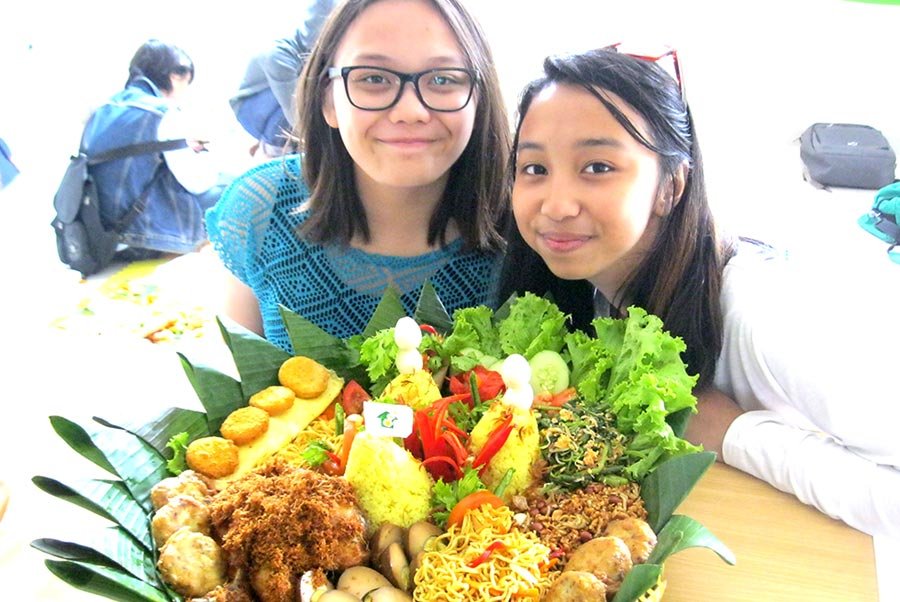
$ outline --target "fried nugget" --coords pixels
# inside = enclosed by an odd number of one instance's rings
[[[280,384],[289,388],[295,393],[297,397],[308,399],[317,397],[324,392],[328,384],[330,377],[328,370],[316,361],[304,356],[295,356],[285,361],[279,368],[278,377]]]
[[[151,522],[151,532],[158,548],[162,547],[170,536],[181,527],[187,527],[192,531],[198,532],[206,535],[210,535],[210,528],[209,511],[206,503],[187,496],[178,495],[173,498],[155,513]]]
[[[199,597],[225,583],[226,577],[226,560],[222,550],[212,538],[204,534],[192,531],[187,527],[183,527],[174,532],[161,549],[157,565],[161,576],[174,590],[186,597]]]
[[[219,429],[223,437],[232,441],[237,445],[242,445],[252,442],[264,434],[269,426],[269,415],[265,410],[255,407],[248,406],[235,410],[228,415]]]
[[[203,476],[191,470],[186,470],[177,476],[169,477],[154,485],[151,491],[151,499],[154,509],[158,510],[176,496],[180,495],[192,497],[197,500],[205,503],[214,493],[210,485]]]
[[[235,471],[239,463],[238,448],[231,440],[220,437],[211,436],[197,439],[190,443],[186,451],[186,462],[191,469],[203,475],[213,478],[221,478],[230,474]]]
[[[276,385],[265,388],[249,398],[249,405],[264,410],[271,416],[276,416],[286,411],[292,407],[296,396],[293,390],[284,386]]]

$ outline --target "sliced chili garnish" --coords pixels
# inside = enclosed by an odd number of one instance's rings
[[[471,568],[474,568],[487,561],[494,551],[501,550],[506,548],[505,544],[501,541],[497,540],[488,545],[483,553],[466,564]]]
[[[430,334],[435,337],[439,336],[438,333],[434,327],[428,324],[420,324],[420,330],[426,333]]]
[[[472,467],[478,470],[480,475],[483,473],[491,459],[495,456],[507,441],[514,427],[512,423],[512,413],[509,413],[501,424],[491,432],[484,445],[475,458],[472,463]]]
[[[546,405],[554,407],[560,407],[569,401],[577,398],[577,390],[573,387],[569,387],[556,394],[542,393],[535,396],[534,403],[540,405]]]
[[[441,435],[441,439],[447,443],[452,453],[454,458],[459,466],[463,465],[468,457],[468,453],[455,434],[451,432],[445,432]]]
[[[451,458],[447,456],[432,456],[423,460],[422,464],[429,472],[435,480],[440,478],[448,483],[460,479],[463,475],[462,471],[457,463]]]

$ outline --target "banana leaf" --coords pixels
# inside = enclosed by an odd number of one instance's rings
[[[166,466],[165,458],[152,447],[133,434],[116,428],[90,433],[91,439],[115,469],[115,473],[120,476],[134,499],[148,512],[153,508],[150,502],[150,490],[154,484],[169,476]]]
[[[315,360],[333,370],[339,375],[346,380],[354,379],[360,381],[360,375],[365,375],[365,368],[360,366],[358,350],[351,348],[343,340],[328,333],[313,323],[283,306],[280,306],[280,313],[293,348],[294,354],[305,356]]]
[[[424,285],[413,317],[421,324],[428,324],[434,327],[439,333],[448,333],[452,328],[452,319],[430,281],[426,281]]]
[[[250,396],[271,385],[278,382],[277,376],[279,368],[290,356],[287,352],[269,342],[265,339],[233,322],[218,318],[217,320],[222,336],[232,355],[240,378],[240,385],[243,395],[242,403],[246,403]]]
[[[686,497],[703,475],[715,461],[716,455],[711,452],[697,452],[672,458],[662,463],[641,482],[641,495],[648,513],[648,522],[655,533],[659,533],[677,507]]]
[[[210,435],[206,414],[202,412],[174,407],[165,410],[157,417],[143,424],[130,424],[122,426],[118,425],[99,417],[93,417],[97,422],[107,427],[122,429],[138,437],[162,455],[167,458],[171,455],[171,451],[166,445],[172,437],[182,432],[187,432],[190,440]]]
[[[121,569],[138,579],[160,588],[164,587],[157,572],[154,557],[146,550],[129,534],[120,527],[113,527],[102,532],[100,537],[96,537],[86,545],[46,538],[35,540],[30,544],[36,549],[65,560],[69,560]]]
[[[87,592],[123,602],[171,602],[172,598],[163,591],[139,580],[120,570],[66,560],[62,561],[47,559],[45,564],[51,572],[63,581],[77,588]]]
[[[634,602],[658,582],[662,573],[662,565],[645,563],[634,566],[627,574],[612,602]]]
[[[78,453],[109,473],[118,476],[115,470],[106,457],[97,447],[91,437],[83,427],[61,416],[50,416],[49,420],[53,429],[64,441]]]
[[[687,548],[698,547],[705,547],[716,553],[722,560],[731,565],[736,564],[736,559],[732,551],[704,526],[692,518],[681,515],[674,515],[658,534],[658,540],[647,562],[661,564],[670,556]]]
[[[245,403],[240,383],[233,378],[207,366],[191,363],[184,355],[178,352],[179,358],[191,384],[206,412],[208,432],[213,433],[217,432],[227,416]]]
[[[77,486],[69,486],[49,477],[35,476],[31,481],[39,488],[49,494],[84,508],[118,524],[134,537],[146,550],[152,551],[154,547],[149,529],[149,521],[146,512],[131,495],[124,483],[120,481],[90,480]]]
[[[382,330],[394,327],[399,319],[407,315],[406,311],[402,303],[399,290],[393,286],[389,286],[386,290],[376,309],[363,332],[362,336],[367,338]]]

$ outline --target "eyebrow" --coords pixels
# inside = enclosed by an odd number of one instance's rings
[[[607,147],[621,148],[624,146],[621,141],[613,138],[588,138],[577,141],[575,145],[578,148]],[[519,143],[518,150],[536,150],[540,151],[544,150],[544,145],[537,142],[525,141]]]
[[[353,57],[354,63],[359,64],[363,61],[388,62],[392,61],[394,57],[377,53],[364,53]],[[429,57],[427,64],[455,65],[466,62],[461,57],[457,56],[439,56]]]

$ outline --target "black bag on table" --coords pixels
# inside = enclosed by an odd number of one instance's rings
[[[72,157],[54,199],[55,217],[51,224],[55,231],[58,255],[62,263],[79,272],[85,277],[96,273],[106,267],[113,259],[122,233],[145,208],[147,196],[163,164],[161,160],[149,183],[119,222],[109,229],[104,227],[100,215],[100,208],[96,188],[89,174],[89,166],[136,155],[157,153],[188,147],[185,139],[140,143],[112,149],[90,158],[82,151]]]
[[[804,165],[804,179],[820,189],[831,186],[867,189],[878,189],[892,182],[895,174],[896,156],[885,136],[878,129],[865,125],[837,123],[815,123],[800,135],[800,155]]]

